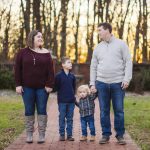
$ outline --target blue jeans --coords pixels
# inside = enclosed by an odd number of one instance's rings
[[[40,115],[47,115],[46,109],[47,107],[47,103],[49,94],[46,92],[45,88],[39,89],[30,88],[26,87],[23,87],[23,91],[24,91],[22,95],[24,103],[25,109],[25,116],[31,116],[35,114],[35,106],[37,109],[37,114]]]
[[[89,115],[91,116],[80,117],[81,124],[82,134],[83,136],[87,136],[87,123],[89,125],[90,133],[93,137],[94,136],[96,135],[95,132],[94,116],[95,115]]]
[[[108,84],[98,81],[96,81],[96,87],[98,91],[98,96],[100,107],[100,116],[102,131],[102,135],[109,136],[112,134],[111,131],[110,114],[110,109],[111,101],[112,99],[112,104],[114,112],[114,126],[116,133],[116,137],[120,136],[124,136],[123,135],[125,131],[124,124],[124,100],[125,92],[121,87],[121,83],[116,83]]]
[[[65,136],[65,126],[67,125],[66,129],[67,133],[67,137],[71,137],[72,136],[73,122],[74,109],[75,105],[74,103],[60,103],[58,104],[59,114],[59,132],[60,136]]]

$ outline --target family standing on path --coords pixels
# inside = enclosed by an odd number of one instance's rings
[[[112,34],[112,26],[108,23],[101,23],[98,27],[99,35],[102,41],[98,44],[93,53],[90,69],[90,85],[82,85],[77,88],[77,97],[75,96],[76,90],[76,80],[75,75],[71,73],[72,65],[70,58],[67,57],[61,58],[62,70],[54,76],[54,70],[52,58],[48,50],[42,47],[43,41],[41,32],[34,30],[29,33],[26,48],[19,50],[16,57],[15,68],[16,92],[22,95],[25,109],[25,118],[26,134],[27,136],[26,143],[33,143],[33,136],[35,117],[35,108],[37,111],[37,116],[39,136],[38,143],[45,143],[45,134],[47,123],[47,114],[46,110],[49,93],[53,91],[57,91],[57,95],[59,116],[59,127],[60,141],[74,141],[73,134],[73,118],[75,105],[79,108],[81,127],[82,135],[80,141],[87,141],[87,124],[89,127],[91,136],[89,141],[94,141],[96,136],[95,132],[94,117],[94,110],[95,106],[94,101],[98,96],[100,107],[100,121],[102,129],[102,137],[99,142],[100,144],[104,144],[108,142],[111,135],[110,112],[110,103],[112,102],[114,113],[114,125],[117,139],[119,144],[126,144],[124,137],[125,130],[124,123],[124,102],[125,90],[129,85],[132,75],[132,61],[127,44],[123,41],[114,37]]]

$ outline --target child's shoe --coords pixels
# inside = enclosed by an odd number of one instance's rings
[[[92,136],[91,134],[90,140],[91,142],[95,141],[95,136]]]
[[[80,139],[80,141],[87,141],[87,136],[82,136]]]

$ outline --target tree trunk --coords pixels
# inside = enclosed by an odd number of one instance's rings
[[[31,8],[30,3],[31,3],[30,0],[26,0],[26,10],[25,10],[23,2],[23,0],[21,0],[21,5],[23,14],[25,29],[26,35],[26,39],[30,31],[30,13],[31,15],[30,6]]]
[[[139,13],[138,22],[136,28],[135,40],[134,49],[133,58],[133,62],[136,63],[137,62],[136,59],[136,51],[139,47],[139,39],[140,37],[139,36],[141,28],[140,25],[142,17],[141,19],[142,15],[141,8],[141,0],[139,0]]]
[[[58,43],[57,39],[58,29],[59,20],[60,20],[61,11],[60,9],[59,13],[57,17],[56,12],[55,0],[53,0],[53,4],[54,8],[53,12],[54,16],[54,26],[53,39],[53,43],[52,48],[55,56],[58,56]]]
[[[10,24],[11,20],[10,22],[11,18],[11,10],[12,4],[11,2],[10,7],[8,14],[5,16],[7,17],[6,26],[4,32],[3,47],[2,57],[3,61],[7,61],[8,59],[9,45],[9,36]]]
[[[34,29],[41,31],[41,23],[40,20],[41,22],[40,10],[40,6],[41,0],[33,0],[33,13],[34,25]]]
[[[95,23],[96,13],[95,9],[96,11],[96,1],[94,4],[94,14],[93,19],[94,17],[92,28],[90,35],[90,44],[88,50],[88,55],[87,62],[89,62],[90,64],[92,56],[92,55],[94,44],[93,38],[95,27]]]
[[[143,61],[142,59],[143,63],[147,63],[147,48],[148,44],[147,39],[147,20],[148,16],[147,1],[145,0],[143,0],[143,22],[142,26],[143,32],[142,31],[143,42],[142,47]]]
[[[76,31],[74,35],[75,39],[75,62],[78,63],[78,54],[79,56],[78,51],[78,40],[79,26],[80,14],[81,0],[80,0],[78,14],[76,20]]]
[[[62,57],[66,55],[66,34],[67,20],[67,16],[68,6],[69,0],[61,0],[61,15],[62,19],[61,28],[62,26],[61,31],[61,35],[60,33],[61,37],[61,49],[60,47],[61,57]]]

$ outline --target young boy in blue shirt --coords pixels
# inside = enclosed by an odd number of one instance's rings
[[[75,94],[76,80],[75,76],[69,71],[72,69],[72,64],[70,58],[66,57],[63,57],[61,61],[62,65],[62,70],[58,73],[56,74],[55,79],[55,89],[57,92],[58,105],[59,115],[59,132],[60,136],[59,140],[61,141],[65,141],[65,129],[66,127],[67,136],[67,140],[72,141],[74,141],[74,138],[72,137],[73,123],[73,119],[75,103]]]

